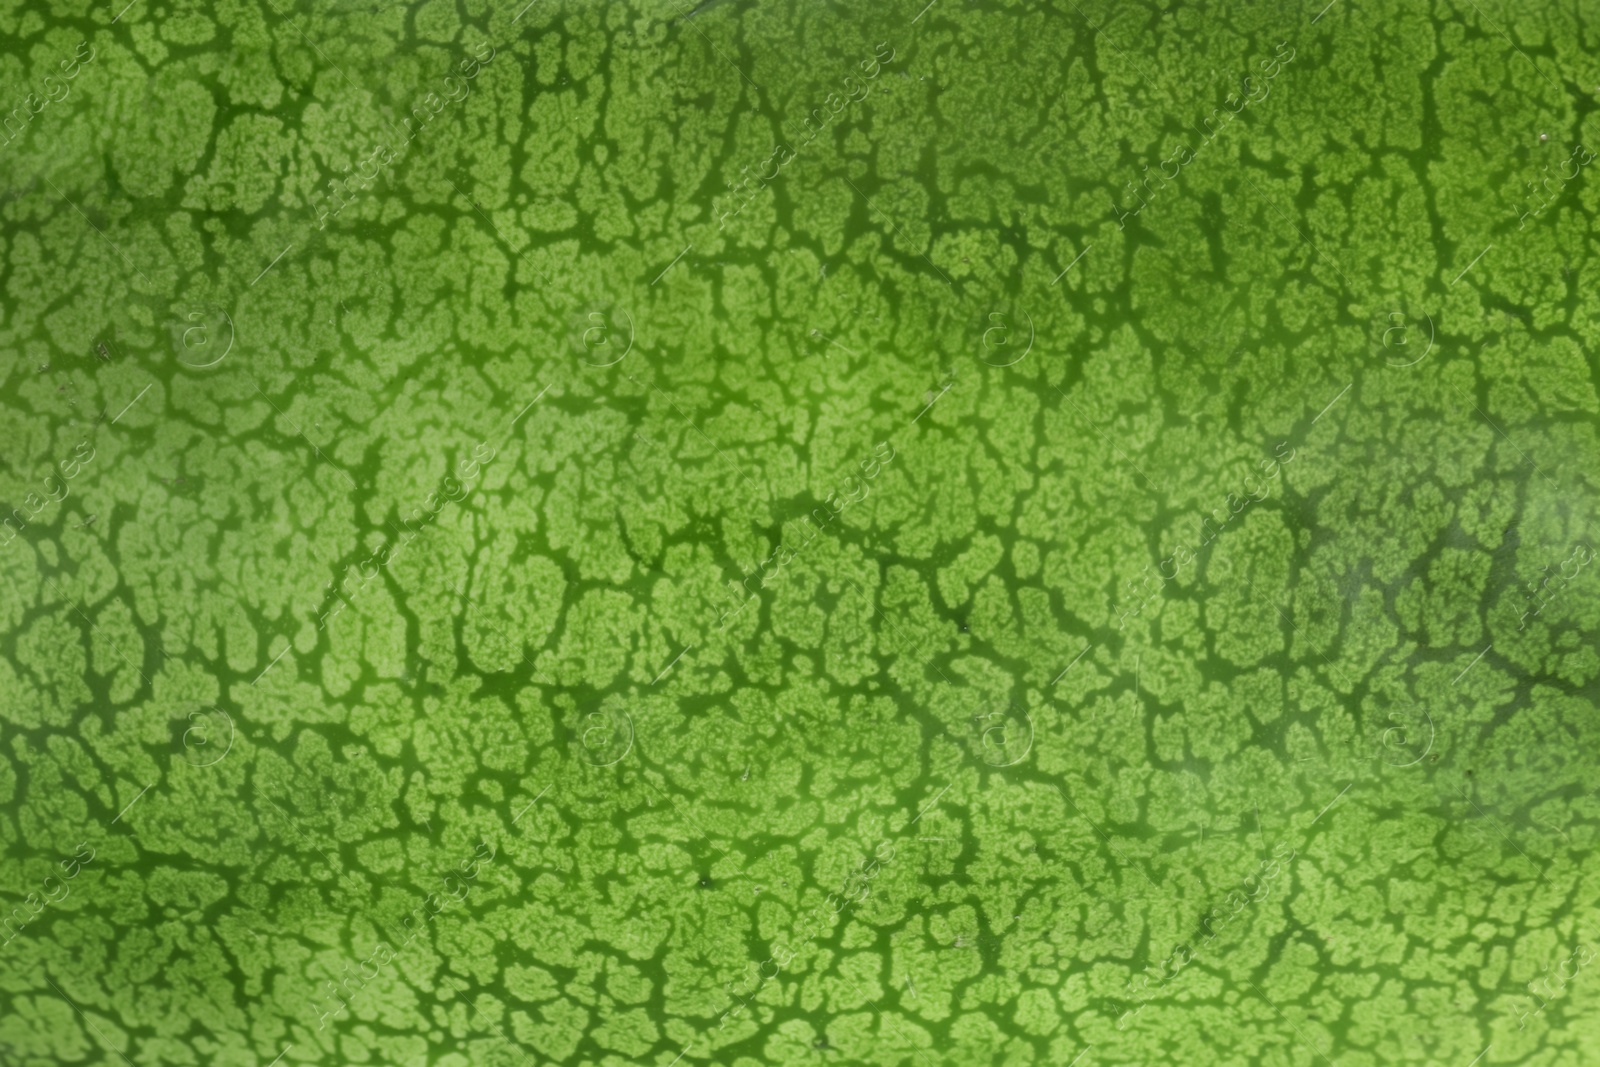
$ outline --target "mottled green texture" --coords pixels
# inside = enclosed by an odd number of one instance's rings
[[[140,0],[121,12],[23,0],[0,11],[0,99],[22,109],[0,146],[0,585],[0,917],[0,1064],[268,1065],[861,1064],[1592,1064],[1599,1056],[1600,576],[1594,557],[1600,321],[1595,256],[1598,4],[1336,4],[764,3],[304,4]]]

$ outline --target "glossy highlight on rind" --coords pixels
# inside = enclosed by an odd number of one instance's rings
[[[1600,626],[1594,555],[1600,429],[1592,152],[1600,110],[1587,5],[953,3],[430,3],[122,0],[103,8],[21,0],[0,21],[0,715],[0,1065],[728,1065],[1573,1065],[1595,1062]]]

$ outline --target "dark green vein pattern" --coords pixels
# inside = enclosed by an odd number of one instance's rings
[[[1600,5],[1486,1],[769,3],[136,0],[95,7],[17,0],[0,13],[0,1065],[513,1067],[517,1065],[1593,1065],[1600,1051],[1600,570],[1594,562],[1600,390],[1596,241]]]

